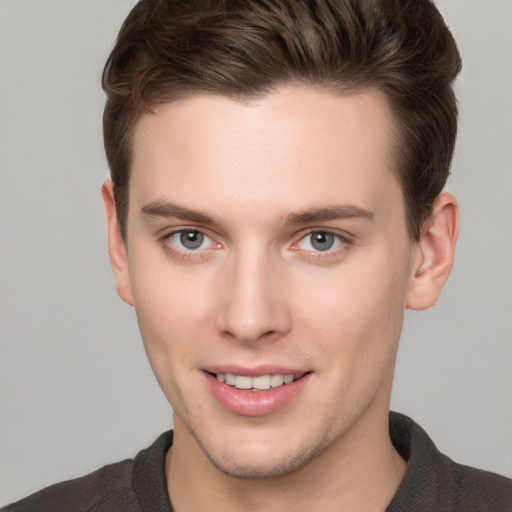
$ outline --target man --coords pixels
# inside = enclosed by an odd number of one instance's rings
[[[512,483],[503,477],[460,466],[440,454],[420,427],[407,418],[388,412],[395,359],[405,308],[426,309],[435,303],[449,274],[458,232],[458,206],[453,196],[442,191],[448,175],[456,135],[456,106],[452,85],[461,65],[457,48],[439,13],[429,1],[200,1],[141,1],[127,18],[104,71],[104,87],[108,96],[104,119],[105,146],[113,178],[102,189],[107,219],[110,256],[119,295],[136,309],[144,345],[156,377],[174,411],[174,429],[134,459],[103,468],[89,476],[44,490],[5,510],[384,510],[511,510]]]

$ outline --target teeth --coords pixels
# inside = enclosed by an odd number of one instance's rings
[[[266,376],[261,376],[255,377],[250,380],[252,380],[251,387],[252,387],[259,390],[266,390],[270,389],[271,385],[271,377],[268,375],[264,375]]]
[[[252,378],[247,376],[236,376],[235,379],[235,387],[238,389],[251,389],[252,387]]]
[[[277,375],[272,375],[270,378],[270,386],[273,388],[281,386],[284,382],[284,378],[283,375],[275,374]]]
[[[219,381],[235,387],[238,389],[247,390],[253,389],[258,390],[268,390],[271,388],[276,388],[294,381],[297,376],[298,379],[301,375],[286,374],[286,375],[281,374],[265,375],[255,377],[234,375],[226,373],[227,374],[218,373],[216,376]]]

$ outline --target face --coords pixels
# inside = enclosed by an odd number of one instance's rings
[[[384,97],[374,91],[338,97],[328,92],[298,87],[279,90],[247,104],[217,96],[197,96],[157,108],[154,114],[142,117],[136,128],[127,233],[127,269],[117,280],[122,298],[135,306],[145,349],[157,379],[174,410],[176,435],[199,447],[215,466],[229,474],[247,478],[288,474],[330,450],[342,449],[347,439],[369,424],[386,423],[395,357],[412,273],[415,247],[408,238],[401,189],[394,176],[390,116]]]

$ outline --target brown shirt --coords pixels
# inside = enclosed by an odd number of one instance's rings
[[[390,413],[390,436],[397,450],[408,463],[404,479],[385,512],[512,512],[512,480],[498,475],[457,464],[439,452],[426,433],[410,419],[397,413]],[[172,444],[173,433],[169,431],[163,434],[148,448],[142,451],[132,460],[127,460],[106,466],[87,476],[53,485],[3,509],[2,512],[132,512],[173,512],[167,495],[164,466],[166,453]]]

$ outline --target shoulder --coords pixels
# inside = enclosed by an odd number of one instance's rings
[[[465,506],[465,510],[476,510],[474,511],[486,510],[500,512],[508,512],[512,511],[512,480],[501,475],[477,469],[456,463],[447,458],[447,463],[451,468],[452,479],[456,502]]]
[[[408,510],[422,511],[455,512],[512,512],[512,480],[500,475],[459,464],[440,452],[425,431],[410,418],[396,413],[390,413],[390,436],[396,449],[407,462],[407,469],[401,484],[386,512],[400,512]]]
[[[51,486],[8,506],[2,508],[0,512],[111,512],[115,511],[130,512],[141,512],[145,510],[156,512],[172,512],[167,492],[164,464],[166,455],[173,442],[173,431],[168,431],[159,436],[150,446],[140,451],[133,460],[129,459],[105,466],[88,475]]]
[[[132,459],[113,464],[107,465],[88,475],[56,484],[48,487],[2,509],[2,512],[67,512],[84,511],[95,512],[111,510],[140,511],[136,497],[132,489]]]

